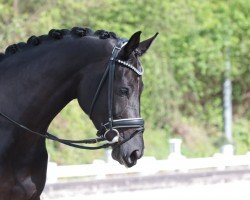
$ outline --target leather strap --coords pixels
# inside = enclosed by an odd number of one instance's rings
[[[137,128],[144,127],[144,120],[141,118],[125,118],[127,119],[123,119],[113,120],[112,127],[115,128]],[[109,124],[110,123],[107,123],[103,125],[106,129],[110,129]]]
[[[91,118],[93,111],[95,103],[99,95],[103,84],[106,79],[107,76],[109,71],[109,65],[107,65],[107,66],[100,82],[97,89],[93,99],[91,105],[89,113],[89,117]]]

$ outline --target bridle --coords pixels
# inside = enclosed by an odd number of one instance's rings
[[[41,137],[62,143],[66,145],[71,146],[76,148],[92,150],[98,149],[105,148],[112,146],[116,147],[121,145],[133,138],[137,133],[143,133],[144,129],[144,120],[141,118],[133,118],[117,119],[113,119],[113,91],[114,75],[115,71],[116,63],[120,63],[120,66],[125,67],[131,70],[139,76],[142,76],[143,72],[143,68],[141,72],[135,67],[128,63],[124,61],[117,59],[117,57],[121,49],[126,43],[124,40],[119,40],[117,45],[113,49],[112,54],[110,58],[104,73],[99,84],[93,99],[91,105],[89,113],[89,117],[91,118],[96,101],[98,97],[106,79],[108,78],[108,122],[101,124],[101,128],[97,132],[97,138],[81,140],[71,140],[61,139],[54,135],[48,132],[42,133],[35,131],[19,123],[8,116],[1,112],[0,111],[0,116],[1,116],[16,126],[28,132],[32,133]],[[122,128],[132,128],[135,130],[130,136],[125,139],[120,135],[118,129]],[[99,146],[84,146],[80,144],[91,144],[106,141],[108,142],[104,144]]]
[[[112,54],[108,64],[99,84],[98,88],[96,92],[92,101],[89,113],[89,117],[91,118],[95,104],[96,101],[99,95],[105,80],[106,80],[108,76],[108,122],[104,123],[101,124],[101,128],[98,130],[97,135],[102,137],[106,139],[109,143],[115,143],[119,141],[120,137],[119,132],[117,129],[122,128],[135,128],[142,129],[144,126],[144,120],[141,118],[134,118],[118,119],[114,120],[113,117],[113,91],[114,75],[116,63],[118,63],[123,67],[130,69],[139,76],[143,75],[143,71],[144,70],[140,71],[136,68],[130,64],[124,61],[117,59],[117,57],[121,49],[126,43],[125,41],[121,40],[119,40],[118,45],[113,48]]]

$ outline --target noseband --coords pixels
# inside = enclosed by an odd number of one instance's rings
[[[11,123],[20,128],[26,131],[39,136],[43,138],[53,140],[72,147],[83,149],[93,150],[97,149],[106,148],[115,144],[117,145],[121,145],[126,142],[133,138],[137,133],[143,133],[144,129],[144,119],[140,118],[113,119],[113,91],[114,75],[116,63],[120,63],[120,66],[125,67],[131,70],[139,76],[142,76],[143,72],[143,68],[141,72],[136,68],[130,64],[124,61],[117,59],[118,54],[123,46],[127,43],[119,39],[117,46],[113,48],[112,54],[98,87],[93,99],[92,102],[89,113],[89,117],[91,118],[95,103],[98,97],[104,83],[108,76],[108,122],[101,124],[101,128],[97,132],[97,138],[81,140],[71,140],[61,139],[54,135],[48,132],[42,133],[35,131],[19,123],[8,116],[1,112],[0,111],[0,115]],[[120,136],[118,129],[122,128],[132,128],[135,130],[130,136],[125,139]],[[106,141],[108,142],[104,144],[99,146],[85,146],[80,144],[92,144],[96,143]]]
[[[121,49],[121,48],[127,43],[121,40],[117,43],[119,44],[113,48],[112,54],[108,64],[103,75],[96,92],[92,101],[89,113],[89,117],[91,118],[95,104],[96,101],[104,84],[104,83],[108,76],[108,122],[104,123],[101,124],[101,128],[98,130],[97,135],[104,138],[109,142],[107,143],[114,143],[119,142],[120,136],[119,131],[116,129],[123,128],[144,129],[144,120],[141,118],[135,118],[117,119],[113,120],[113,93],[114,75],[115,71],[116,63],[120,64],[120,66],[125,67],[131,70],[139,76],[143,75],[143,71],[144,70],[140,71],[136,68],[130,64],[124,61],[117,59],[117,57]]]

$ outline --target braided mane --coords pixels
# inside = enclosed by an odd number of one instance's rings
[[[29,38],[26,43],[22,42],[8,46],[5,51],[5,53],[0,53],[0,62],[5,58],[9,56],[29,48],[40,45],[44,42],[47,41],[60,40],[64,38],[62,37],[69,35],[73,37],[78,38],[88,36],[95,36],[100,38],[101,39],[113,38],[116,39],[118,38],[114,32],[110,32],[103,30],[98,30],[94,32],[94,31],[88,28],[76,27],[71,28],[73,29],[63,29],[59,30],[55,29],[51,29],[47,35],[35,36],[34,35]]]

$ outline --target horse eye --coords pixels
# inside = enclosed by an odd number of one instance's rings
[[[125,87],[121,87],[123,88],[120,88],[119,93],[120,96],[129,96],[129,88]]]

